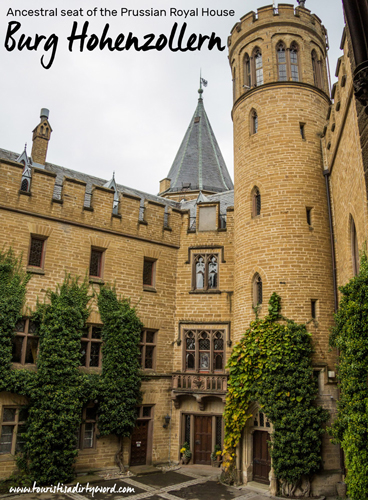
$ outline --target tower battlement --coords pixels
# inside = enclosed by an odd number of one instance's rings
[[[300,7],[295,7],[291,4],[282,3],[276,8],[270,5],[259,8],[256,12],[252,11],[241,17],[239,22],[235,24],[231,31],[228,41],[229,48],[234,45],[246,34],[250,34],[271,23],[288,24],[292,23],[301,27],[311,30],[323,41],[325,41],[325,36],[327,32],[320,18],[308,9]]]

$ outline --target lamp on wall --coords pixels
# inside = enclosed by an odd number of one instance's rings
[[[163,428],[167,428],[170,422],[171,418],[168,414],[164,417],[165,425],[164,423]]]

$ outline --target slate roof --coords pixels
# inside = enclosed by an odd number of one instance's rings
[[[177,154],[167,177],[172,181],[169,189],[165,193],[169,192],[182,191],[183,185],[191,184],[189,190],[204,190],[216,192],[223,192],[233,189],[233,183],[231,179],[203,105],[203,100],[200,93],[198,104]]]

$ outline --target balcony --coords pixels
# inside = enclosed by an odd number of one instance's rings
[[[172,398],[176,409],[180,408],[180,397],[191,395],[196,399],[199,405],[199,410],[204,411],[204,398],[209,397],[219,397],[224,403],[226,396],[228,375],[224,373],[218,374],[220,373],[187,373],[177,372],[172,374]]]

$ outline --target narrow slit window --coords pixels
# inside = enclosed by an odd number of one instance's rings
[[[311,302],[311,317],[312,319],[316,319],[317,315],[317,300],[312,299]]]
[[[308,225],[311,226],[312,224],[312,208],[306,208],[306,216]]]
[[[154,287],[155,285],[155,265],[156,261],[146,258],[144,258],[143,273],[143,285],[145,286]]]
[[[253,283],[253,304],[255,307],[262,304],[263,300],[263,285],[261,277],[258,273],[254,276]]]
[[[305,139],[305,125],[304,123],[300,123],[300,131],[301,137],[304,141]]]
[[[98,278],[102,277],[102,265],[103,251],[101,250],[92,248],[91,251],[90,264],[89,275],[93,277],[98,277]]]

